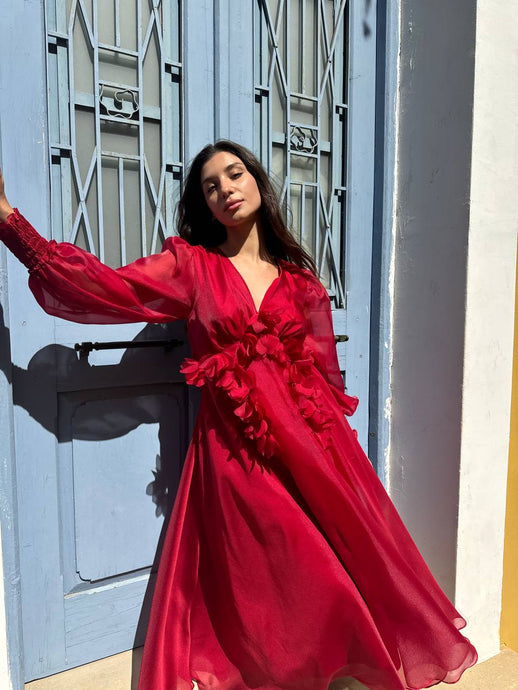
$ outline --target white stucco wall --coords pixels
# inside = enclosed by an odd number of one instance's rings
[[[477,3],[477,19],[471,188],[467,278],[461,450],[456,604],[470,618],[469,634],[483,659],[498,653],[502,587],[502,570],[512,371],[516,249],[518,222],[518,15],[498,0],[485,0]]]
[[[388,474],[390,494],[423,555],[447,595],[454,599],[457,543],[457,510],[458,506],[466,277],[466,248],[468,243],[475,39],[475,5],[473,0],[440,0],[430,3],[401,0],[398,78],[398,129],[396,146],[393,263],[393,279],[387,289],[391,289],[392,303],[390,438]]]
[[[399,59],[399,94],[395,216],[391,391],[391,440],[388,473],[392,498],[438,580],[468,621],[467,632],[484,660],[499,651],[504,523],[510,413],[518,200],[518,16],[497,0],[438,0],[431,4],[401,0],[401,47]]]

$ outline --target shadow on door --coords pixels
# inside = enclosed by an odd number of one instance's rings
[[[145,326],[137,335],[137,340],[180,340],[182,345],[171,350],[161,347],[137,349],[80,356],[73,347],[52,344],[36,352],[25,369],[11,363],[9,333],[0,310],[0,368],[12,385],[13,403],[56,438],[57,486],[56,505],[48,508],[58,510],[60,517],[60,567],[63,583],[63,604],[66,633],[66,664],[61,670],[142,645],[145,637],[157,566],[199,400],[198,391],[186,386],[178,370],[179,362],[189,354],[184,323]],[[17,493],[22,496],[18,517],[25,535],[31,528],[30,496],[38,487],[20,486]],[[141,654],[134,650],[132,687],[136,687]],[[30,561],[20,554],[21,578],[29,577]],[[33,457],[17,457],[16,462],[38,462],[38,450],[35,446]],[[39,538],[40,530],[34,526],[34,540]],[[31,604],[22,601],[22,609]]]

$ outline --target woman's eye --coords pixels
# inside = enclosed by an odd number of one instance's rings
[[[207,189],[207,193],[209,194],[213,192],[215,189],[215,185],[210,185]]]
[[[235,173],[232,177],[232,179],[236,179],[240,177],[242,174],[242,172],[237,172],[239,173]]]

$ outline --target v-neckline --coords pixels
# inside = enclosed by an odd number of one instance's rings
[[[232,261],[230,257],[225,254],[219,247],[214,247],[219,253],[230,265],[237,275],[245,289],[256,314],[259,314],[267,297],[281,277],[283,271],[280,259],[277,259],[278,274],[272,281],[266,290],[260,302],[259,307],[256,304],[251,291],[245,279],[239,270]]]

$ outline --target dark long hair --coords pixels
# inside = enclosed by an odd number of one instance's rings
[[[184,189],[178,204],[177,213],[178,235],[193,245],[201,245],[205,247],[214,247],[224,242],[227,236],[226,228],[213,218],[205,200],[201,183],[201,174],[204,164],[218,152],[228,152],[238,157],[255,179],[261,196],[260,219],[265,247],[270,256],[286,260],[302,268],[306,268],[316,273],[315,261],[297,242],[288,228],[282,214],[278,197],[266,172],[256,157],[246,148],[234,142],[226,140],[220,140],[215,143],[205,146],[192,161],[186,177]]]

